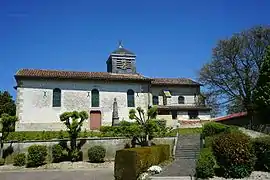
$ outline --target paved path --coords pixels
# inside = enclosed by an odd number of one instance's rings
[[[0,180],[114,180],[113,173],[113,169],[111,168],[105,168],[101,169],[86,170],[70,171],[54,171],[50,170],[46,171],[41,171],[21,172],[0,172]]]
[[[187,180],[194,179],[196,163],[196,160],[200,150],[200,134],[197,134],[193,135],[179,135],[178,138],[176,149],[175,158],[174,162],[165,168],[162,173],[151,178],[154,180],[154,179],[158,180],[165,179],[169,180],[174,179],[185,179]]]

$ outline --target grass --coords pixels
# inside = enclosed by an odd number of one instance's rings
[[[182,135],[189,134],[200,134],[202,132],[202,128],[179,128],[178,131],[178,133]]]

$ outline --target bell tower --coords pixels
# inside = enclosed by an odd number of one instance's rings
[[[136,65],[135,61],[136,59],[136,55],[123,47],[122,41],[119,41],[119,44],[118,49],[117,49],[111,53],[106,63],[107,63],[107,72],[123,74],[136,74]]]

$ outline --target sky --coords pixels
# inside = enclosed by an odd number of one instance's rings
[[[123,41],[124,47],[137,55],[137,71],[145,76],[154,77],[185,77],[197,80],[199,69],[211,59],[212,50],[219,40],[228,38],[233,34],[257,25],[269,25],[270,21],[269,16],[270,0],[209,0],[205,1],[195,0],[101,0],[0,0],[0,90],[7,90],[15,97],[17,92],[12,88],[17,85],[14,78],[16,71],[22,68],[49,69],[84,71],[106,71],[106,61],[111,52],[117,49],[119,40]]]

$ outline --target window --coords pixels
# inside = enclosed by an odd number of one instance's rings
[[[130,89],[127,91],[127,101],[128,107],[135,107],[134,96],[134,91]]]
[[[177,111],[173,111],[171,112],[172,116],[172,119],[177,119]]]
[[[55,88],[54,90],[53,88],[53,107],[61,107],[61,90],[59,88]]]
[[[198,119],[198,111],[194,110],[192,111],[188,111],[189,119]]]
[[[184,103],[185,99],[183,96],[179,96],[178,99],[178,104],[184,104],[185,102]]]
[[[92,107],[99,107],[99,91],[97,89],[93,89],[91,92],[91,95]]]
[[[159,101],[158,96],[153,96],[153,105],[158,105],[159,103]]]

